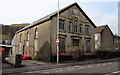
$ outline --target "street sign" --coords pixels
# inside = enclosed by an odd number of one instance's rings
[[[59,40],[57,38],[56,43],[59,43]]]

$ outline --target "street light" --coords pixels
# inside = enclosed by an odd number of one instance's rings
[[[58,1],[58,8],[57,15],[58,13],[57,22],[57,41],[56,39],[57,47],[57,63],[59,63],[59,0]]]

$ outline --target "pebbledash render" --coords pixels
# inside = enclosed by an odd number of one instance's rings
[[[95,25],[82,9],[81,9],[77,3],[74,3],[64,8],[59,11],[60,15],[59,20],[59,42],[60,40],[59,47],[59,51],[63,53],[59,55],[63,56],[65,58],[70,55],[73,60],[80,59],[79,55],[80,54],[76,52],[83,51],[84,51],[84,54],[93,54],[94,49],[95,51],[94,36],[94,31],[96,27]],[[56,56],[57,52],[56,50],[57,46],[57,44],[55,43],[57,39],[57,11],[40,19],[32,23],[32,24],[25,27],[18,31],[17,31],[12,43],[13,43],[14,46],[13,51],[16,54],[28,55],[32,57],[32,58],[36,60],[48,61],[53,61]]]

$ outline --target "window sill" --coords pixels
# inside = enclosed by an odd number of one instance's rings
[[[67,32],[64,30],[59,30],[59,32]]]

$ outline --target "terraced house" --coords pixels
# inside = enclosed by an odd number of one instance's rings
[[[104,50],[113,51],[114,49],[114,35],[108,25],[101,25],[103,26],[99,26],[95,28],[95,49],[98,50]],[[108,37],[109,37],[109,38],[108,39]]]
[[[59,49],[62,53],[61,55],[65,58],[70,57],[75,60],[80,58],[79,52],[82,51],[86,52],[83,54],[92,54],[94,50],[94,30],[96,26],[95,25],[82,9],[81,9],[77,3],[74,3],[64,8],[59,11],[60,15],[59,20],[59,38],[60,42],[59,45]],[[57,36],[57,12],[55,12],[42,18],[34,22],[30,25],[27,26],[16,32],[16,34],[13,40],[13,45],[16,47],[12,50],[17,53],[15,54],[30,55],[33,59],[37,60],[48,61],[53,61],[53,60],[56,56],[57,53],[56,48],[57,46],[55,42],[56,42]]]

